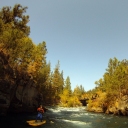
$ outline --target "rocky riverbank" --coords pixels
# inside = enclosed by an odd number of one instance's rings
[[[91,100],[90,104],[88,104],[87,109],[88,111],[95,112],[99,112],[108,114],[121,115],[128,116],[128,95],[126,95],[128,94],[124,95],[119,98],[115,98],[111,99],[111,101],[109,103],[105,102],[101,102],[101,97],[97,97],[97,98]]]

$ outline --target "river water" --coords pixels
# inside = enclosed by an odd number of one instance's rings
[[[38,128],[128,128],[128,116],[119,116],[109,115],[98,113],[87,112],[85,109],[85,107],[72,108],[54,107],[47,107],[48,109],[47,113],[46,111],[43,118],[47,121],[47,123],[41,126],[38,126]],[[9,115],[6,117],[0,117],[0,128],[31,128],[31,126],[28,126],[26,122],[26,120],[30,120],[35,119],[36,115],[36,114],[22,114],[18,115]]]

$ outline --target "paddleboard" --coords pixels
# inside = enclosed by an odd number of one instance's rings
[[[31,126],[38,126],[42,125],[46,123],[46,120],[43,120],[42,122],[39,120],[37,120],[37,123],[35,120],[31,120],[29,121],[25,121]]]

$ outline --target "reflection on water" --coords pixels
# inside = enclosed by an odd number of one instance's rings
[[[128,128],[128,117],[121,116],[117,116],[102,114],[92,113],[85,111],[85,109],[84,107],[74,108],[53,107],[48,107],[48,111],[44,114],[44,118],[47,122],[47,123],[43,125],[38,127],[39,128],[77,128],[115,128]],[[10,115],[6,117],[1,117],[0,120],[0,127],[3,128],[7,127],[10,128],[31,128],[31,126],[29,126],[26,124],[26,120],[30,120],[35,119],[36,115],[37,114],[32,115],[22,114],[19,115]]]

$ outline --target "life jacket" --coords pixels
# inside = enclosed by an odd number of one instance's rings
[[[38,108],[37,111],[41,113],[44,113],[44,110],[42,108]]]

